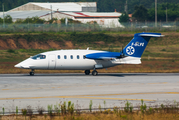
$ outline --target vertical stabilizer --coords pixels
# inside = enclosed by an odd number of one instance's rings
[[[123,52],[126,56],[137,57],[141,57],[151,37],[162,37],[161,33],[138,33],[134,35],[134,37],[129,43],[123,50]]]

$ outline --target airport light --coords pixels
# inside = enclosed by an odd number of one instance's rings
[[[52,12],[52,4],[51,7],[51,21],[53,19]]]
[[[166,24],[168,22],[168,18],[167,11],[167,6],[166,8]]]
[[[3,28],[5,28],[5,24],[4,15],[4,3],[2,4],[3,12]]]
[[[157,27],[157,0],[155,0],[155,27]]]

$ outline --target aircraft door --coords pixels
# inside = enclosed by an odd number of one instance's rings
[[[55,55],[51,55],[53,54],[49,55],[49,69],[55,69],[56,62]]]

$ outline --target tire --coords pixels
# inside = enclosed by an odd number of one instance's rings
[[[98,75],[98,72],[97,71],[93,71],[92,74],[94,76]]]
[[[30,72],[30,76],[34,76],[34,72]]]
[[[85,70],[85,75],[89,75],[90,74],[90,70]]]

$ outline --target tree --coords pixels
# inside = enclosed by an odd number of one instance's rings
[[[12,18],[10,15],[6,15],[4,18],[5,23],[10,23],[8,24],[13,23]]]
[[[124,23],[129,21],[129,17],[127,13],[122,13],[122,14],[119,18],[119,22],[122,23]]]
[[[20,23],[19,24],[23,23],[24,20],[20,19],[18,19],[14,22],[16,23]]]
[[[46,21],[42,19],[40,19],[40,18],[36,16],[37,17],[27,18],[22,22],[25,23],[29,23],[38,24],[42,24]]]
[[[82,23],[79,21],[75,20],[68,18],[68,23]],[[65,18],[62,18],[61,20],[60,18],[61,24],[65,24]]]
[[[3,24],[3,20],[4,19],[0,18],[0,24]]]
[[[179,19],[179,4],[167,3],[161,3],[163,4],[159,4],[158,7],[157,15],[158,21],[166,21],[166,8],[167,10],[167,14],[168,18],[167,16],[168,21],[173,21],[177,20],[178,17]],[[155,10],[156,9],[152,8],[148,10],[148,20],[150,21],[154,21],[155,19]]]
[[[138,21],[142,22],[143,20],[143,22],[148,19],[148,11],[143,5],[137,6],[139,5],[135,6],[135,10],[133,14],[133,18]]]

